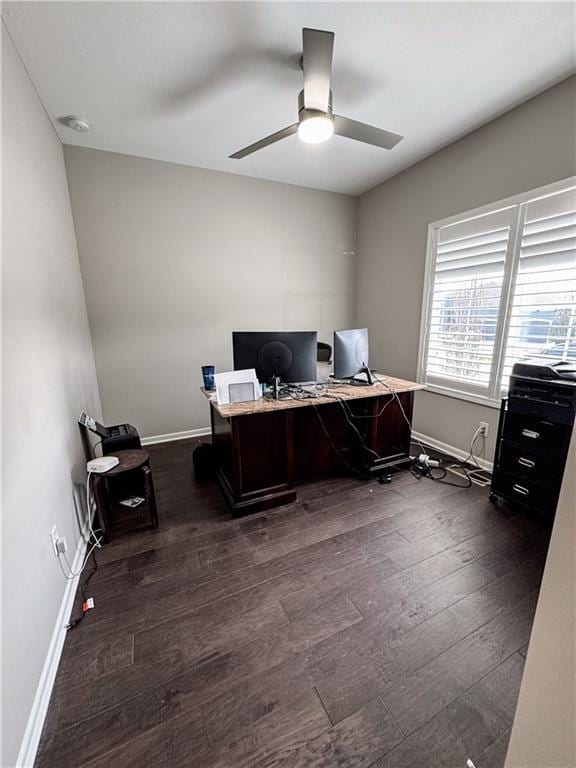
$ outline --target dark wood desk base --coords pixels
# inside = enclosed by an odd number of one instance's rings
[[[295,482],[328,475],[351,473],[355,470],[365,475],[379,473],[407,460],[410,453],[411,432],[399,405],[389,393],[340,403],[335,402],[246,415],[223,417],[211,402],[212,441],[216,449],[219,484],[234,514],[243,515],[287,504],[296,500]],[[412,419],[414,391],[398,392],[398,398],[410,423]],[[361,437],[356,434],[348,419],[355,425]],[[369,449],[363,448],[362,441]]]

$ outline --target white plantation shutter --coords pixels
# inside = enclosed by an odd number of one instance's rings
[[[438,229],[435,248],[434,278],[431,282],[428,304],[427,335],[423,369],[426,382],[482,394],[487,393],[490,384],[507,250],[509,241],[512,209],[508,209]]]
[[[541,356],[559,360],[576,358],[576,194],[571,190],[527,204],[520,247],[517,271],[514,282],[501,385],[505,389],[514,362],[520,357]]]
[[[574,178],[542,190],[497,204],[479,214],[466,214],[431,226],[430,231],[419,365],[420,380],[434,390],[482,401],[497,402],[506,389],[513,364],[518,359],[538,356],[553,360],[576,360],[576,190]]]

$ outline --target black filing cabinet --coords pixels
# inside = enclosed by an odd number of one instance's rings
[[[527,509],[550,517],[554,516],[559,495],[576,408],[576,381],[553,379],[549,380],[512,375],[510,385],[509,396],[502,401],[490,497],[492,501],[502,499],[520,504]]]

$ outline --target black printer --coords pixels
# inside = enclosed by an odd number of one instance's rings
[[[536,358],[535,359],[516,362],[513,367],[512,374],[513,377],[522,377],[540,380],[563,380],[576,383],[576,363],[562,360],[560,361],[549,361]]]
[[[491,501],[503,499],[517,503],[530,510],[551,517],[555,514],[573,425],[576,413],[576,365],[565,361],[553,362],[540,359],[518,361],[512,368],[508,397],[502,400],[490,497]]]
[[[133,425],[127,424],[122,424],[109,427],[104,426],[82,411],[79,420],[79,424],[83,427],[89,430],[101,438],[102,450],[102,455],[110,455],[119,450],[138,449],[142,448],[140,437],[137,430]]]

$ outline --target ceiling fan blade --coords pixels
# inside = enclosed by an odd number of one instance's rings
[[[303,28],[303,57],[302,62],[304,77],[304,105],[305,109],[319,110],[327,113],[330,101],[331,74],[334,40],[334,33],[325,31]]]
[[[334,128],[334,132],[338,135],[376,146],[386,149],[391,149],[399,143],[404,137],[398,134],[387,131],[359,122],[335,114],[333,118]]]
[[[281,140],[296,133],[298,129],[298,122],[272,134],[244,148],[229,156],[230,159],[242,159],[242,158]]]

